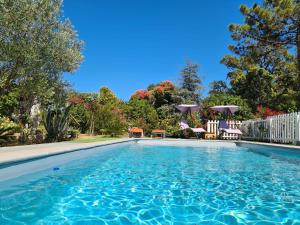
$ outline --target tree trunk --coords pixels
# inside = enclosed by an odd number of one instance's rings
[[[89,134],[92,135],[94,135],[94,125],[95,127],[94,123],[95,124],[94,120],[94,116],[93,111],[90,119],[90,121]]]

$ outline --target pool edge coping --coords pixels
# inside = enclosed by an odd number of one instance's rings
[[[237,146],[239,146],[239,144],[247,144],[263,146],[268,147],[282,148],[286,148],[296,150],[300,150],[300,146],[294,145],[282,144],[274,143],[258,142],[252,141],[240,140],[236,140],[234,141]]]
[[[136,139],[119,139],[121,140],[106,141],[102,142],[98,142],[94,144],[88,143],[88,146],[85,147],[83,146],[78,147],[78,148],[71,146],[68,148],[58,151],[51,152],[47,152],[44,154],[37,155],[31,156],[19,157],[21,158],[11,160],[11,159],[5,161],[0,161],[0,170],[2,167],[6,167],[12,165],[24,163],[35,160],[43,159],[48,157],[55,156],[78,151],[87,150],[98,147],[106,146],[123,143],[136,141]]]
[[[72,145],[68,146],[67,146],[63,149],[51,151],[47,150],[43,150],[45,151],[44,153],[42,149],[40,153],[39,153],[35,155],[26,155],[12,159],[10,158],[6,160],[0,160],[0,169],[14,165],[24,163],[49,157],[78,151],[87,150],[93,148],[112,145],[117,144],[129,142],[135,142],[147,140],[168,141],[172,142],[173,141],[181,141],[190,142],[194,141],[205,142],[227,142],[234,143],[234,140],[214,140],[190,139],[170,138],[166,138],[162,139],[156,138],[150,138],[145,137],[141,138],[122,138],[117,140],[113,140],[91,143],[80,143],[81,147],[76,147],[73,145],[77,143],[72,143]],[[38,147],[39,145],[34,144],[36,145],[13,146],[10,148],[14,148],[18,147],[22,148],[23,147],[27,148],[31,146]],[[25,150],[17,150],[14,152],[23,151],[31,151],[27,149],[23,149]],[[70,143],[68,142],[61,142],[64,143]],[[82,146],[82,145],[86,145],[87,146]],[[60,143],[56,143],[54,144],[58,144]],[[49,143],[52,144],[54,143]],[[0,150],[1,152],[1,147]]]
[[[46,152],[43,154],[32,155],[28,156],[20,157],[16,159],[10,159],[2,161],[0,161],[0,169],[7,166],[17,164],[23,163],[34,160],[37,160],[53,156],[69,153],[83,150],[87,150],[93,148],[112,145],[117,144],[131,142],[136,142],[144,140],[153,140],[176,141],[184,141],[188,142],[192,141],[207,142],[229,142],[234,143],[238,146],[241,146],[238,144],[247,144],[263,146],[270,147],[282,148],[286,148],[300,150],[300,146],[296,146],[283,144],[267,143],[249,141],[241,140],[206,140],[184,139],[178,139],[168,138],[164,139],[144,138],[122,138],[124,139],[105,141],[103,142],[87,143],[86,142],[87,146],[73,147],[75,146],[66,146],[66,149],[50,152]]]

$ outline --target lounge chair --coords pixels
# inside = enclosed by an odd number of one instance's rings
[[[219,129],[220,133],[224,133],[223,132],[230,134],[233,134],[242,135],[242,134],[241,130],[235,128],[235,129],[230,128],[227,122],[223,120],[219,122]]]
[[[189,127],[189,126],[186,121],[181,121],[180,124],[180,129],[183,130],[190,129],[195,133],[203,133],[207,131],[202,128],[193,128]]]

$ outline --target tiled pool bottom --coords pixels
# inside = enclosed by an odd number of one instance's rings
[[[259,225],[272,224],[300,224],[300,153],[282,154],[281,150],[276,150],[270,155],[268,150],[257,147],[253,150],[239,147],[219,147],[223,144],[198,147],[187,147],[163,146],[132,143],[118,145],[85,151],[81,157],[75,156],[72,161],[44,163],[45,169],[24,177],[0,183],[0,224],[155,224],[255,224]],[[70,159],[76,153],[69,153]],[[22,169],[22,164],[17,166]]]

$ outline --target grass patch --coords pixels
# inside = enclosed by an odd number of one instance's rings
[[[97,142],[113,140],[119,139],[121,137],[114,137],[98,135],[99,136],[89,136],[81,137],[78,139],[72,141],[70,142],[77,143],[88,143]]]

